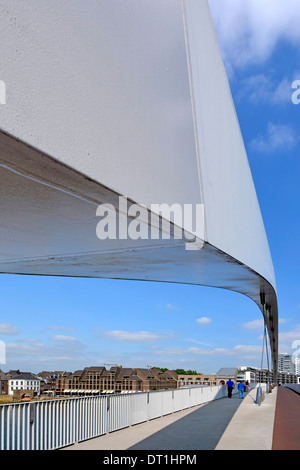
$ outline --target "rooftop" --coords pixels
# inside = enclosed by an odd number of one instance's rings
[[[41,380],[38,377],[33,374],[29,372],[20,372],[22,373],[12,375],[10,378],[12,380]]]
[[[232,368],[228,367],[223,367],[225,368],[221,368],[216,374],[217,375],[234,376],[235,375],[237,371],[237,367]]]

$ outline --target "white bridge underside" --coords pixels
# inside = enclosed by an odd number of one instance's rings
[[[262,309],[260,293],[264,291],[266,303],[274,308],[277,302],[273,287],[261,276],[245,265],[208,243],[198,250],[187,250],[183,240],[173,238],[167,239],[127,240],[100,240],[96,234],[96,228],[99,218],[95,215],[98,205],[108,203],[118,207],[119,195],[23,143],[4,133],[0,133],[1,222],[0,229],[1,246],[0,251],[0,272],[7,274],[19,274],[120,279],[182,283],[215,287],[232,290],[248,296]],[[271,334],[277,327],[276,315],[271,315],[267,313],[266,319],[273,343],[271,347],[276,348],[276,337]]]
[[[40,1],[2,0],[0,4],[1,48],[1,79],[6,85],[6,104],[1,106],[0,121],[0,273],[114,278],[183,283],[219,287],[239,292],[253,299],[262,311],[267,323],[275,372],[277,368],[278,313],[275,276],[269,246],[242,136],[207,0],[62,0]],[[179,239],[99,240],[96,235],[98,204],[109,203],[117,208],[119,196],[126,196],[129,202],[149,207],[153,204],[203,205],[205,221],[202,250],[186,250],[185,241]]]

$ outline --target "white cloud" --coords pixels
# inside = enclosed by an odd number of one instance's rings
[[[63,350],[64,351],[68,352],[72,350],[72,352],[77,351],[79,351],[86,348],[87,347],[76,338],[72,336],[64,335],[56,335],[50,339],[56,343],[55,348],[56,354],[59,350],[60,354]]]
[[[40,344],[40,340],[36,338],[22,338],[24,339],[19,339],[19,343],[29,344],[36,343]]]
[[[279,318],[278,321],[279,324],[283,324],[288,323],[289,320],[284,318]]]
[[[166,337],[165,335],[144,331],[136,331],[136,332],[117,330],[112,330],[110,331],[105,331],[104,336],[120,341],[141,342],[154,342],[161,339]]]
[[[262,353],[262,346],[248,345],[238,345],[234,347],[233,351],[236,352],[246,354],[258,355]]]
[[[198,344],[202,346],[212,346],[208,343],[203,342],[193,339],[187,338],[186,340],[193,343]]]
[[[248,322],[242,323],[242,326],[247,329],[250,330],[256,330],[263,331],[264,321],[263,323],[263,318],[261,319],[259,319]]]
[[[51,339],[55,341],[64,342],[73,342],[78,340],[75,337],[63,335],[57,335],[51,338]]]
[[[39,364],[42,358],[46,356],[50,357],[51,351],[47,346],[41,343],[34,342],[26,344],[22,343],[6,343],[6,363],[8,368],[16,369],[20,369],[25,368],[27,371],[31,363]]]
[[[292,330],[285,332],[279,332],[279,335],[280,349],[289,348],[289,351],[292,346],[292,342],[299,340],[300,342],[300,324],[297,324]]]
[[[201,317],[196,320],[196,322],[202,326],[205,326],[212,322],[212,320],[210,318],[206,317]]]
[[[291,99],[291,88],[292,80],[286,77],[284,77],[281,81],[271,93],[269,97],[269,101],[273,104],[285,104],[290,103]]]
[[[55,356],[55,361],[61,361],[63,362],[70,361],[74,358],[71,356]],[[53,361],[52,357],[51,359],[48,358],[43,361],[45,362]]]
[[[82,353],[82,345],[76,341],[71,342],[57,342],[52,345],[34,342],[28,342],[28,344],[21,343],[6,343],[6,368],[11,369],[30,370],[33,372],[37,372],[44,369],[46,363],[47,369],[52,370],[60,369],[62,368],[72,370],[83,367],[90,362],[90,358],[85,358]]]
[[[237,95],[237,99],[245,98],[253,104],[262,104],[267,103],[273,105],[282,105],[291,103],[291,96],[292,92],[291,87],[293,80],[285,77],[278,83],[276,83],[276,79],[273,78],[271,74],[265,74],[261,73],[261,74],[252,75],[241,80],[239,87],[239,91]]]
[[[296,133],[292,127],[288,125],[276,124],[270,122],[268,123],[267,134],[264,136],[260,135],[253,139],[250,145],[255,151],[262,153],[271,153],[280,150],[284,149],[286,151],[291,150],[297,144],[298,138]]]
[[[222,354],[226,354],[228,351],[224,348],[207,349],[203,349],[195,347],[191,347],[186,351],[189,353],[199,355],[205,355]]]
[[[247,65],[259,64],[267,60],[273,52],[278,42],[283,39],[295,46],[299,48],[300,30],[299,26],[300,18],[299,0],[209,0],[209,3],[213,19],[227,68],[231,70],[236,67],[243,67]]]
[[[69,327],[53,326],[48,326],[47,328],[51,330],[58,331],[73,331],[76,329],[73,327]]]
[[[168,302],[170,303],[162,304],[157,305],[158,308],[163,309],[171,310],[178,309],[177,305],[173,304],[174,303]]]
[[[231,348],[221,348],[223,347],[209,349],[205,349],[196,347],[184,348],[166,348],[163,350],[153,352],[156,355],[164,355],[170,357],[174,357],[179,356],[183,358],[185,357],[198,356],[216,356],[220,357],[220,362],[222,356],[236,356],[241,359],[249,357],[249,356],[259,358],[261,354],[262,348],[261,346],[251,345],[237,345]]]
[[[46,346],[44,344],[40,343],[25,344],[15,343],[7,343],[6,346],[7,350],[9,354],[15,354],[19,356],[20,357],[22,357],[26,355],[30,355],[35,356],[41,354],[41,352],[46,350]]]
[[[0,334],[3,335],[16,335],[20,333],[20,330],[15,326],[9,323],[0,323]]]
[[[167,310],[168,309],[176,309],[176,306],[174,304],[168,303],[166,305]]]

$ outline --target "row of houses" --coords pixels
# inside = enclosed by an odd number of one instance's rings
[[[159,369],[154,368],[150,369],[136,368],[124,368],[120,366],[114,366],[108,370],[104,367],[87,367],[82,370],[75,371],[74,373],[65,374],[55,380],[55,389],[57,394],[74,394],[88,391],[90,393],[96,392],[107,393],[120,393],[124,391],[132,392],[141,391],[169,389],[177,388],[177,375],[173,370],[168,370],[163,372]]]
[[[60,371],[43,371],[35,375],[29,372],[22,372],[18,370],[10,371],[6,373],[0,371],[0,395],[12,395],[19,396],[21,391],[29,392],[30,396],[43,394],[55,396],[68,395],[77,395],[97,393],[115,393],[145,391],[153,390],[172,389],[177,388],[177,375],[173,370],[163,371],[155,368],[151,369],[142,369],[124,368],[120,366],[112,367],[108,370],[104,367],[99,367],[88,367],[74,372]]]
[[[215,375],[186,375],[182,374],[178,375],[174,370],[169,370],[163,371],[158,368],[124,368],[120,366],[111,367],[108,371],[104,366],[95,366],[85,368],[74,372],[60,371],[43,371],[35,376],[33,374],[16,371],[11,371],[5,374],[0,373],[0,382],[1,394],[15,395],[18,390],[34,390],[35,394],[45,394],[53,396],[73,396],[89,394],[110,393],[125,393],[169,389],[174,389],[182,386],[191,385],[219,385],[222,381],[222,376]]]
[[[0,370],[0,394],[3,395],[15,395],[15,396],[19,395],[21,396],[20,392],[26,391],[31,397],[36,395],[40,395],[41,387],[41,382],[40,378],[30,372],[22,372],[19,370],[12,370],[6,373],[5,373]]]
[[[273,372],[253,367],[222,368],[215,374],[208,375],[202,374],[190,375],[178,374],[173,370],[163,371],[157,368],[124,368],[119,365],[112,367],[108,370],[103,366],[88,367],[74,372],[58,371],[43,371],[36,375],[29,372],[22,372],[15,370],[5,373],[0,370],[0,394],[21,397],[23,390],[31,396],[43,394],[54,396],[74,396],[90,394],[127,393],[149,391],[154,390],[173,389],[184,386],[207,385],[224,385],[230,377],[236,382],[243,381],[263,383],[274,383]],[[278,376],[278,382],[283,384],[288,383],[300,383],[299,375],[280,372]]]

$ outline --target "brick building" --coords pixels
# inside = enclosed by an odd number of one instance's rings
[[[8,382],[9,376],[0,370],[0,395],[7,395],[8,393]]]
[[[178,387],[186,386],[191,385],[217,385],[217,382],[216,375],[209,375],[199,374],[195,375],[191,374],[190,375],[186,374],[178,374]]]
[[[150,369],[136,369],[137,375],[142,379],[143,383],[143,391],[153,390],[172,389],[177,388],[177,374],[173,371],[167,370],[169,371],[162,372],[160,369],[154,368]]]
[[[55,389],[57,394],[65,394],[76,395],[104,393],[120,393],[126,391],[130,392],[139,391],[157,390],[173,388],[177,388],[177,374],[173,371],[167,371],[163,372],[158,369],[143,369],[123,368],[120,366],[111,367],[108,371],[103,365],[98,367],[87,367],[82,370],[78,370],[72,373],[66,373],[55,380]]]
[[[31,391],[33,395],[40,395],[40,379],[35,375],[30,372],[21,372],[11,376],[8,381],[8,395],[19,395],[21,391]]]

